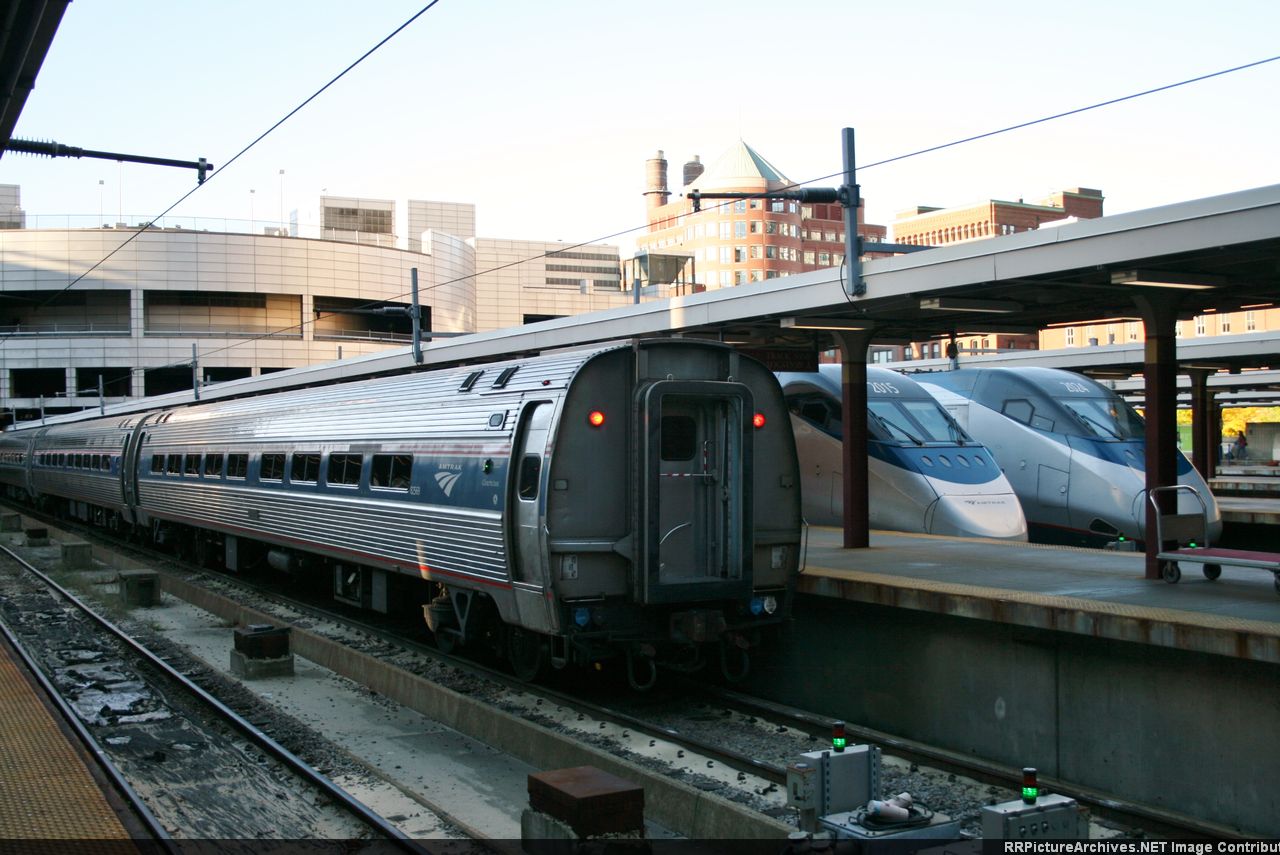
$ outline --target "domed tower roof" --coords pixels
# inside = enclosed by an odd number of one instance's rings
[[[736,190],[753,191],[776,190],[793,183],[766,159],[744,142],[740,140],[718,157],[714,163],[688,187],[704,191],[723,190]]]

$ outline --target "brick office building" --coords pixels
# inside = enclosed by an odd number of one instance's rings
[[[777,199],[705,200],[702,210],[695,212],[687,193],[695,189],[705,192],[739,192],[764,194],[793,187],[793,182],[741,139],[706,169],[697,157],[684,164],[680,194],[673,202],[667,180],[667,163],[661,151],[646,163],[646,195],[649,231],[636,240],[640,252],[687,256],[695,292],[761,281],[807,271],[838,266],[843,262],[845,233],[842,208],[837,204],[809,204]],[[888,230],[883,226],[866,224],[859,209],[858,232],[868,244],[883,241]]]
[[[893,239],[898,243],[931,246],[941,246],[1030,231],[1052,223],[1069,219],[1090,219],[1102,216],[1104,197],[1099,189],[1073,188],[1054,193],[1036,202],[992,200],[955,208],[917,207],[897,214],[893,227]],[[1041,345],[1037,334],[1014,334],[976,329],[957,331],[956,343],[960,356],[1020,349],[1035,349]],[[883,360],[941,358],[945,353],[945,342],[937,340],[914,343],[893,353],[886,349]]]

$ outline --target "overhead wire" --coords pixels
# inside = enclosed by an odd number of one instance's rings
[[[1280,60],[1277,55],[1079,107],[890,157],[857,167],[859,172],[1060,119],[1257,67]],[[420,293],[433,290],[575,249],[597,244],[649,228],[649,222],[598,237],[429,285],[420,289]],[[417,13],[313,94],[209,176],[212,179],[375,51],[441,0],[432,0]],[[205,352],[203,356],[209,356],[304,328],[315,323],[314,318]],[[842,176],[842,171],[788,184],[773,191],[764,191],[748,198],[766,198],[770,193],[796,188]],[[126,245],[127,240],[53,296],[64,293]],[[347,311],[374,307],[410,297],[412,292],[405,293],[351,307]],[[151,371],[188,366],[190,361],[182,361],[146,370]],[[163,216],[199,189],[198,187],[187,193],[159,216]],[[728,201],[704,207],[704,210],[714,210],[728,206],[737,200]],[[1,343],[14,333],[10,333],[0,339]],[[141,230],[128,239],[135,239]]]
[[[42,308],[65,293],[150,228],[152,223],[163,218],[167,214],[217,177],[269,135],[308,105],[328,89],[442,0],[432,0],[417,12],[277,121],[206,177],[205,181],[188,191],[137,230],[93,265],[62,288],[54,292],[36,308]],[[0,338],[0,345],[15,333],[11,332]]]
[[[1064,111],[880,160],[858,167],[859,172],[896,162],[1060,119],[1263,65],[1280,60],[1278,55],[1129,94],[1104,101]],[[545,258],[556,253],[601,243],[649,228],[647,223],[551,251],[545,252],[423,287],[420,293],[486,275],[525,263]],[[844,175],[842,171],[784,185],[781,190],[793,189]],[[410,296],[410,291],[353,308],[359,309],[404,299]],[[315,321],[305,321],[259,337],[264,338],[281,333],[303,328]],[[704,206],[704,210],[716,210],[733,204],[737,199]],[[255,337],[233,345],[207,352],[215,353],[252,343]],[[745,198],[765,198],[775,190],[762,192]]]

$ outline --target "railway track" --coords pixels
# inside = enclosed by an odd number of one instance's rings
[[[93,754],[108,766],[157,839],[295,839],[317,837],[386,842],[403,852],[426,851],[386,821],[136,641],[130,635],[8,547],[0,546],[0,617],[7,635],[77,724]]]
[[[637,696],[631,692],[548,685],[531,686],[473,660],[446,653],[397,631],[289,596],[270,586],[201,569],[199,575],[212,575],[223,590],[239,588],[261,608],[264,600],[274,601],[290,615],[302,615],[307,622],[329,622],[365,637],[361,643],[382,657],[410,657],[442,663],[443,668],[467,675],[469,693],[482,694],[509,711],[576,734],[645,763],[666,766],[668,771],[698,786],[750,804],[770,816],[789,819],[784,790],[786,763],[798,753],[828,746],[833,720],[693,680],[671,684],[668,690]],[[974,831],[982,804],[1014,798],[1021,771],[847,724],[850,741],[879,744],[888,763],[898,763],[904,774],[926,768],[952,783],[959,776],[974,781],[967,831]],[[1052,781],[1043,782],[1055,792],[1074,797],[1122,834],[1134,836],[1213,837],[1232,836],[1229,829]],[[174,564],[172,557],[148,552],[148,563]],[[80,531],[83,536],[102,540],[100,531]],[[932,806],[956,814],[955,806]],[[139,549],[132,544],[117,544],[117,548]],[[489,686],[477,691],[477,678]]]

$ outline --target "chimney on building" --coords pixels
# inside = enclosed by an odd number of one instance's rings
[[[692,159],[684,164],[683,169],[683,185],[687,186],[693,183],[699,177],[703,174],[705,167],[701,162],[699,155],[694,155]]]
[[[667,164],[663,150],[658,150],[656,157],[646,161],[646,191],[647,207],[651,210],[667,204],[670,195],[667,185]]]

